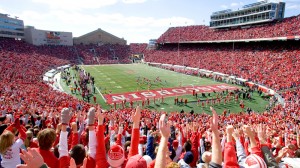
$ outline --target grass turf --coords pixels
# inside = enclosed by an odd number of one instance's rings
[[[118,65],[84,66],[80,66],[95,78],[96,93],[94,94],[97,98],[97,103],[101,104],[103,108],[110,108],[104,101],[100,93],[104,94],[109,92],[114,93],[134,92],[138,90],[148,90],[148,84],[137,85],[137,78],[141,79],[146,78],[153,81],[158,77],[160,78],[161,82],[152,83],[151,90],[156,89],[177,87],[181,85],[184,86],[200,86],[204,85],[221,84],[210,79],[187,75],[141,64]],[[183,96],[180,96],[179,99],[182,97],[183,99],[187,98],[189,102],[187,105],[174,105],[174,97],[165,98],[164,103],[156,102],[156,105],[151,101],[149,106],[144,107],[154,110],[171,112],[174,111],[181,111],[182,109],[186,112],[189,112],[193,109],[197,113],[201,113],[203,112],[210,113],[209,106],[202,108],[202,106],[197,106],[197,99],[191,95],[187,95]],[[252,100],[244,100],[245,108],[249,107],[256,111],[260,112],[264,111],[268,102],[263,99],[255,92]],[[238,103],[231,101],[224,105],[222,100],[222,103],[213,105],[218,113],[222,113],[224,109],[228,109],[232,112],[240,112],[241,110]],[[65,82],[61,79],[61,85],[67,93],[71,94],[70,89],[66,86]],[[79,93],[73,95],[80,99],[82,99]],[[209,98],[215,98],[215,94],[213,92]],[[206,100],[206,98],[199,95],[200,100]],[[72,77],[76,71],[70,70]],[[93,104],[93,100],[91,97],[91,101]]]

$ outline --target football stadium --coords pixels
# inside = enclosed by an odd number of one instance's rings
[[[0,168],[146,168],[264,168],[299,167],[300,149],[300,102],[300,15],[285,17],[286,11],[300,6],[290,5],[295,1],[277,2],[265,0],[248,4],[240,3],[242,8],[211,11],[209,25],[198,24],[175,26],[170,25],[157,36],[144,43],[128,42],[109,31],[100,28],[77,37],[71,32],[38,29],[23,23],[32,22],[0,12],[0,156]]]

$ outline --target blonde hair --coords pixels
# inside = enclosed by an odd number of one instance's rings
[[[28,148],[33,137],[33,133],[31,131],[27,131],[26,134],[26,139],[24,140],[24,144],[26,148]]]
[[[0,137],[0,153],[3,154],[5,153],[7,149],[13,145],[14,141],[14,137],[15,137],[13,133],[9,131],[6,131],[2,133]]]
[[[167,166],[166,168],[180,168],[179,164],[174,162],[170,162]]]

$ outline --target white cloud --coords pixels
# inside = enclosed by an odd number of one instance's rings
[[[242,2],[237,2],[239,3],[235,2],[233,3],[231,3],[230,6],[233,7],[239,7],[244,5],[244,3]]]
[[[221,5],[221,8],[226,9],[228,9],[228,6],[226,5]]]
[[[9,13],[8,12],[2,8],[0,6],[0,13],[5,14]]]
[[[300,10],[300,1],[298,0],[287,0],[286,3],[286,9],[291,10]]]
[[[32,0],[32,2],[39,3],[43,3],[49,6],[50,8],[55,9],[61,9],[71,11],[75,10],[88,9],[95,9],[99,8],[116,4],[119,1],[117,0]]]
[[[229,6],[234,7],[240,5],[237,3],[231,3],[231,5]]]
[[[40,13],[33,11],[24,11],[16,16],[21,16],[25,23],[25,25],[29,25],[34,26],[38,29],[57,31],[73,32],[74,38],[100,28],[106,31],[119,37],[122,37],[129,42],[148,42],[148,40],[153,38],[157,38],[168,29],[168,27],[192,25],[196,24],[194,20],[188,18],[180,17],[160,18],[148,17],[128,16],[118,13],[113,13],[109,14],[105,13],[101,13],[85,14],[79,11],[52,10],[48,13]]]
[[[222,10],[223,9],[230,9],[240,7],[244,5],[244,3],[242,2],[234,2],[229,5],[223,5],[225,4],[221,5]]]
[[[296,10],[294,9],[299,10],[300,10],[300,5],[294,4],[296,5],[291,5],[286,7],[287,9],[291,9]]]
[[[147,1],[148,0],[122,0],[123,3],[130,4],[143,3]]]

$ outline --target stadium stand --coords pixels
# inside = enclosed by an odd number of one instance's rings
[[[130,46],[130,52],[131,54],[135,54],[144,53],[144,52],[146,49],[148,44],[146,43],[130,43],[129,48]]]
[[[129,56],[129,46],[125,45],[115,44],[107,44],[99,45],[101,46],[90,44],[92,45],[80,45],[80,44],[75,46],[80,57],[84,60],[84,64],[109,64],[126,63],[130,63]]]
[[[254,26],[249,26],[246,28],[222,29],[212,29],[207,26],[202,25],[179,27],[174,27],[170,28],[163,34],[158,38],[157,43],[174,43],[192,41],[206,41],[229,40],[250,39],[269,38],[276,37],[280,37],[299,36],[300,15],[289,18],[286,18],[282,21],[274,22],[266,24]]]
[[[75,157],[73,153],[80,151],[84,153],[76,156],[85,156],[82,144],[86,144],[89,148],[88,156],[86,160],[87,167],[106,167],[123,165],[129,167],[133,164],[142,167],[166,167],[172,164],[189,165],[194,168],[199,159],[199,165],[207,163],[214,166],[235,164],[237,168],[240,165],[264,163],[268,166],[277,165],[281,160],[290,165],[294,163],[293,157],[299,157],[299,120],[299,98],[300,90],[287,91],[282,94],[287,103],[285,108],[279,105],[261,114],[254,113],[248,114],[233,113],[217,117],[215,113],[213,117],[207,114],[182,114],[175,112],[168,114],[168,124],[163,124],[165,120],[165,115],[155,111],[137,109],[132,115],[132,109],[123,109],[113,110],[108,113],[98,113],[95,120],[95,111],[100,111],[100,106],[96,110],[88,104],[63,93],[55,91],[40,80],[42,73],[53,67],[70,63],[73,58],[65,56],[61,59],[52,55],[55,51],[41,50],[36,47],[17,41],[1,39],[1,71],[1,133],[1,143],[5,143],[5,137],[13,134],[5,130],[19,130],[20,138],[16,143],[29,139],[31,148],[44,142],[41,137],[51,135],[51,130],[56,129],[56,139],[54,144],[59,144],[57,159],[52,151],[47,157],[43,156],[46,151],[39,145],[37,152],[31,149],[27,151],[36,158],[25,158],[31,155],[21,155],[22,159],[29,165],[39,166],[45,162],[48,166],[53,165],[56,161],[62,167],[67,167],[69,163],[68,158],[68,148],[72,157],[71,164],[79,165],[83,163],[84,157]],[[6,154],[1,151],[2,163],[3,167],[20,164],[20,161],[13,161],[5,158]],[[235,154],[234,144],[238,145],[244,151],[238,151],[238,155]],[[171,151],[170,158],[163,154],[166,147]],[[67,142],[67,126],[70,122],[70,135]],[[69,110],[63,107],[72,107],[74,114],[69,116]],[[240,126],[240,129],[234,130],[230,125]],[[59,47],[67,53],[69,48]],[[239,163],[236,157],[243,158]],[[250,123],[251,127],[247,126],[243,123]],[[18,159],[18,154],[11,157]],[[269,126],[257,125],[263,123]],[[235,143],[231,142],[233,135]],[[268,149],[273,149],[272,155]],[[85,124],[88,130],[83,129]],[[24,135],[26,129],[29,133]],[[250,130],[256,131],[254,135]],[[53,160],[48,160],[50,155]],[[171,142],[167,142],[171,136]],[[91,142],[97,142],[98,146]],[[224,157],[222,161],[222,149]],[[96,122],[97,128],[93,126]],[[198,152],[198,148],[203,149]],[[106,152],[108,157],[106,160]],[[269,156],[268,160],[265,156]]]
[[[269,87],[278,90],[286,89],[299,86],[300,82],[299,75],[299,42],[292,42],[246,43],[235,43],[234,50],[231,44],[181,44],[178,51],[178,44],[165,44],[158,50],[146,50],[145,57],[147,62],[154,62],[177,65],[181,65],[205,69],[222,73],[235,75]]]
[[[116,45],[63,47],[59,46],[33,46],[23,42],[4,38],[0,40],[0,132],[0,146],[1,166],[5,168],[15,167],[20,164],[22,159],[26,167],[36,168],[45,167],[79,167],[83,165],[88,168],[101,167],[106,168],[111,167],[140,168],[153,167],[157,168],[174,167],[241,167],[285,167],[290,166],[297,167],[297,160],[300,156],[300,136],[299,125],[300,121],[299,56],[299,42],[294,41],[253,43],[236,43],[233,50],[232,44],[176,44],[177,30],[185,32],[181,37],[183,41],[208,40],[239,39],[286,36],[292,36],[299,33],[299,16],[286,19],[282,22],[249,29],[225,30],[217,33],[202,26],[191,26],[184,28],[172,28],[160,38],[162,44],[167,40],[174,43],[161,45],[159,50],[145,50],[146,60],[150,62],[157,62],[198,67],[243,77],[278,90],[288,89],[280,93],[285,100],[285,106],[278,105],[261,114],[254,112],[245,113],[241,112],[219,115],[211,107],[212,115],[197,113],[193,114],[174,112],[169,113],[167,117],[165,113],[139,108],[133,109],[127,108],[108,111],[74,98],[67,94],[53,90],[50,86],[42,81],[43,73],[53,68],[82,61],[87,64],[128,63],[129,52],[143,50],[133,46],[131,51],[128,46]],[[26,149],[19,155],[20,148]],[[112,61],[117,56],[118,62]]]

